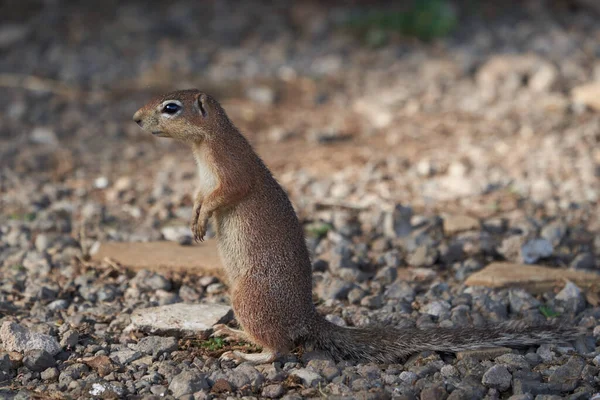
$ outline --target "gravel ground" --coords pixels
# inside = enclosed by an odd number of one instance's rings
[[[459,8],[464,24],[448,38],[427,44],[395,36],[384,46],[373,49],[338,23],[361,8],[335,3],[329,9],[306,1],[284,9],[258,2],[185,2],[149,7],[140,2],[108,2],[104,12],[66,1],[0,5],[0,237],[0,398],[272,398],[519,399],[600,398],[600,289],[567,282],[544,292],[464,286],[465,278],[496,260],[600,273],[600,223],[598,209],[600,162],[600,89],[593,82],[600,82],[600,29],[597,14],[559,2],[527,1],[519,7],[483,5],[477,17]],[[131,120],[132,113],[154,93],[185,87],[202,87],[220,98],[235,123],[247,134],[288,191],[305,225],[313,258],[315,301],[330,320],[352,327],[382,322],[394,326],[455,326],[524,318],[537,323],[557,315],[589,330],[590,335],[570,345],[555,344],[516,350],[500,349],[493,355],[420,353],[401,365],[336,363],[321,354],[296,352],[279,362],[257,367],[220,362],[218,356],[233,345],[219,341],[144,333],[128,329],[134,309],[183,303],[229,304],[225,286],[215,278],[178,273],[130,272],[111,262],[91,262],[85,257],[97,241],[187,240],[195,178],[192,156],[179,144],[146,136]]]

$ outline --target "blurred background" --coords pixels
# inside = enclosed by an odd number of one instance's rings
[[[117,239],[126,232],[142,237],[161,235],[156,228],[174,218],[187,215],[196,178],[191,155],[182,145],[145,134],[130,120],[133,112],[155,94],[181,88],[199,87],[219,99],[240,129],[246,134],[292,196],[302,217],[318,218],[318,207],[373,208],[384,210],[402,202],[425,213],[459,210],[483,217],[522,211],[526,206],[552,214],[574,209],[591,217],[598,199],[600,78],[600,8],[594,0],[469,1],[427,0],[408,2],[382,1],[298,1],[277,3],[254,1],[178,1],[174,2],[106,1],[102,5],[81,1],[2,1],[0,5],[0,140],[2,215],[29,219],[56,201],[67,200],[78,217],[119,225],[117,230],[102,229],[94,234]]]

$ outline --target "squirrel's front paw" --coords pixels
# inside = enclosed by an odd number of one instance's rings
[[[195,215],[191,225],[191,230],[193,235],[196,242],[203,241],[206,234],[207,227],[208,223],[208,218],[198,214]]]

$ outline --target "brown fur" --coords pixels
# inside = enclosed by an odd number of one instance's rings
[[[496,345],[525,345],[571,338],[576,333],[574,329],[551,325],[534,328],[518,321],[485,328],[437,329],[432,330],[377,328],[342,328],[328,322],[317,313],[312,301],[312,285],[311,266],[302,228],[287,195],[247,141],[232,123],[216,100],[196,89],[169,93],[153,100],[135,113],[134,119],[144,129],[162,137],[171,137],[189,144],[193,150],[201,177],[200,188],[195,201],[192,228],[197,240],[203,240],[208,219],[212,217],[224,266],[231,290],[233,309],[240,324],[250,339],[274,354],[284,354],[297,344],[306,345],[327,351],[337,359],[353,359],[363,361],[392,362],[400,360],[412,353],[424,350],[454,351]],[[167,116],[162,112],[163,102],[176,99],[183,107],[177,116]]]

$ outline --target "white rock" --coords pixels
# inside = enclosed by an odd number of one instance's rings
[[[315,386],[324,379],[320,375],[309,368],[300,368],[302,369],[295,370],[290,373],[290,375],[296,376],[301,379],[305,386],[310,387]]]
[[[183,238],[188,237],[192,237],[191,229],[187,226],[168,226],[161,229],[161,232],[165,239],[169,241],[179,242]]]
[[[59,142],[55,132],[48,128],[44,127],[35,127],[31,133],[30,138],[32,142],[46,145],[55,146],[59,144]]]
[[[188,304],[178,303],[163,306],[140,309],[134,311],[131,316],[131,323],[126,329],[126,331],[138,330],[154,334],[160,334],[176,336],[200,335],[201,336],[211,329],[216,324],[221,323],[225,323],[233,317],[232,309],[228,306],[217,304]]]
[[[97,178],[94,181],[94,187],[98,189],[104,189],[108,187],[109,183],[108,179],[106,177],[102,176]]]
[[[435,301],[425,305],[423,308],[423,312],[430,315],[435,316],[439,316],[449,311],[451,307],[449,303],[445,301]]]
[[[414,383],[417,379],[418,378],[416,374],[416,373],[409,371],[404,371],[400,373],[399,378],[406,383],[410,384]]]
[[[557,294],[555,298],[561,301],[567,301],[570,299],[574,299],[579,298],[582,294],[581,289],[571,281],[567,281],[564,288]]]
[[[5,350],[9,351],[24,352],[31,350],[44,350],[54,356],[61,351],[61,347],[56,338],[48,335],[29,331],[28,329],[14,322],[5,321],[0,329],[0,339]]]

